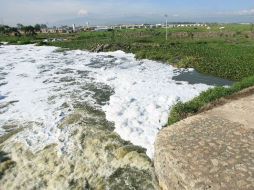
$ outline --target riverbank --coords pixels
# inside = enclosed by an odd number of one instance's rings
[[[207,91],[202,93],[197,97],[190,101],[185,103],[179,102],[173,107],[170,113],[169,117],[168,124],[171,125],[186,118],[199,113],[207,109],[207,107],[214,107],[210,105],[217,105],[219,101],[220,102],[222,98],[231,98],[229,97],[236,94],[239,92],[252,86],[254,86],[254,75],[253,77],[249,77],[245,78],[241,81],[234,84],[230,87],[228,88],[222,87],[218,87],[211,89],[207,90]]]

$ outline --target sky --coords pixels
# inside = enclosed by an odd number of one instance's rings
[[[50,25],[69,25],[74,23],[78,25],[83,25],[88,22],[92,25],[137,23],[161,23],[165,20],[164,15],[167,14],[170,22],[181,22],[185,21],[194,22],[254,22],[254,0],[0,0],[0,24],[16,25],[17,23],[28,24],[44,23]]]

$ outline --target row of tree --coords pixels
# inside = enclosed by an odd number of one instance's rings
[[[9,35],[11,35],[20,36],[22,32],[23,33],[26,35],[32,36],[30,35],[35,35],[39,32],[41,32],[41,30],[47,28],[47,25],[43,24],[37,24],[33,26],[31,25],[26,26],[21,24],[17,24],[17,27],[12,27],[5,25],[1,25],[0,28],[0,34]]]

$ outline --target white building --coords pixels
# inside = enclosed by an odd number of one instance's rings
[[[74,23],[72,26],[73,32],[76,32],[76,27]]]

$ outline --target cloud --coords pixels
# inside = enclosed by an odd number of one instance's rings
[[[231,11],[224,11],[216,12],[217,15],[222,16],[228,16],[226,17],[231,16],[231,17],[240,16],[245,17],[254,16],[254,8],[250,9],[239,10]]]
[[[3,18],[5,24],[10,24],[14,25],[17,23],[27,24],[46,23],[50,23],[70,18],[74,18],[78,16],[78,15],[83,16],[87,13],[88,8],[90,11],[90,5],[86,5],[83,1],[77,0],[46,0],[42,1],[36,0],[14,0],[10,1],[4,0],[0,0],[0,19]],[[86,7],[87,9],[83,9]]]
[[[214,8],[207,3],[208,0],[202,1],[204,3],[200,5],[196,3],[178,3],[181,1],[171,1],[171,2],[163,0],[156,1],[146,0],[98,0],[96,1],[92,0],[0,0],[0,21],[3,20],[5,24],[17,25],[16,23],[28,24],[45,23],[53,24],[59,22],[63,23],[71,19],[73,23],[75,19],[92,21],[100,23],[123,23],[128,21],[130,23],[148,23],[163,22],[165,12],[169,15],[169,20],[176,21],[196,21],[199,19],[203,21],[207,20],[218,21],[230,18],[232,20],[243,19],[251,21],[251,15],[254,15],[254,9],[250,7],[254,7],[254,3],[244,5],[242,9],[236,9],[235,4],[233,8],[226,7],[226,3],[219,8]],[[242,0],[233,0],[238,1],[242,4]],[[196,0],[187,0],[193,2]],[[220,0],[214,0],[217,2]]]
[[[88,11],[84,9],[80,9],[78,12],[79,17],[80,16],[84,16],[88,14]]]
[[[254,9],[250,9],[246,10],[242,10],[237,13],[240,15],[254,15]]]

